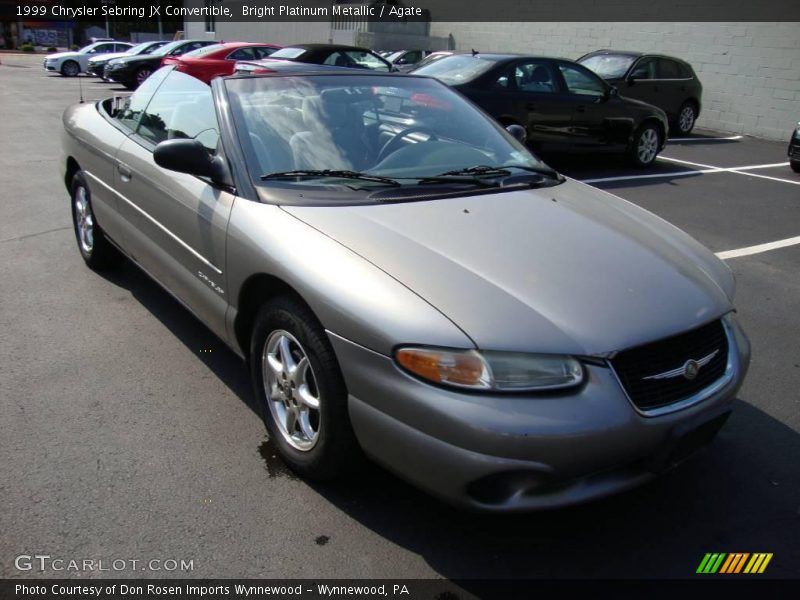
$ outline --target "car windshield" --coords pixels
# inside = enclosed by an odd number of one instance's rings
[[[271,55],[272,58],[282,58],[291,59],[298,58],[303,54],[308,51],[303,48],[290,47],[286,47],[278,50]]]
[[[509,134],[454,91],[433,79],[385,75],[317,75],[241,78],[225,80],[236,129],[245,151],[248,167],[257,185],[273,188],[344,188],[361,191],[384,186],[411,187],[433,182],[442,189],[448,183],[473,186],[496,182],[496,178],[512,181],[558,182],[555,174]]]
[[[434,77],[450,85],[462,83],[472,80],[491,69],[496,63],[497,59],[487,57],[467,55],[452,55],[430,63],[415,70],[414,74]]]
[[[588,57],[580,60],[579,63],[588,68],[604,79],[614,79],[623,77],[630,67],[636,58],[635,56],[625,55],[602,54]]]
[[[179,46],[185,42],[183,40],[179,40],[168,43],[151,53],[151,56],[165,56],[171,52],[171,51]]]
[[[193,57],[195,58],[204,56],[222,49],[225,47],[223,44],[214,44],[206,46],[188,52],[183,55],[185,57]]]
[[[147,48],[151,46],[152,42],[145,42],[134,46],[128,49],[124,54],[129,55],[136,55],[141,53]]]

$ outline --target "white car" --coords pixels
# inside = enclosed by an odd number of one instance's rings
[[[44,60],[44,67],[46,71],[60,73],[64,76],[72,77],[76,76],[80,73],[86,71],[89,59],[100,54],[120,52],[124,52],[134,46],[126,42],[108,41],[100,41],[88,45],[77,51],[63,52],[48,55]]]

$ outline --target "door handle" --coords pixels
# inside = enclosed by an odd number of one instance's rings
[[[128,182],[132,177],[132,172],[130,168],[123,163],[119,162],[117,164],[117,168],[122,180]]]
[[[576,108],[576,112],[584,112],[586,111],[586,107],[583,105],[578,105]]]
[[[529,110],[535,110],[537,109],[537,105],[532,103],[530,103],[525,107]]]

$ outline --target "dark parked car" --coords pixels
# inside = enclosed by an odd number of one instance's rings
[[[218,43],[213,40],[178,40],[165,45],[150,54],[118,58],[109,62],[104,70],[104,78],[118,82],[130,89],[135,89],[155,71],[160,68],[162,60],[167,57],[176,57],[205,46]]]
[[[791,168],[796,172],[800,172],[800,122],[794,131],[789,144],[788,153]]]
[[[169,42],[165,41],[151,41],[141,43],[131,48],[124,52],[116,53],[102,54],[89,59],[86,71],[90,76],[103,77],[106,64],[114,59],[124,57],[150,54]]]
[[[413,74],[433,76],[461,92],[505,126],[516,124],[526,127],[528,144],[541,151],[555,151],[567,148],[596,151],[609,149],[626,151],[635,165],[646,166],[652,163],[665,144],[668,125],[666,116],[662,110],[648,104],[619,96],[615,89],[585,67],[569,60],[529,56],[473,53],[449,56],[415,70]]]
[[[306,63],[343,67],[367,69],[386,72],[394,70],[391,64],[375,52],[365,48],[345,45],[325,44],[299,44],[285,47],[270,55],[270,58]]]
[[[702,86],[691,65],[680,59],[668,56],[608,50],[600,50],[581,57],[578,62],[595,72],[609,83],[617,87],[620,95],[640,100],[661,108],[667,114],[674,132],[683,135],[690,133],[701,110]]]

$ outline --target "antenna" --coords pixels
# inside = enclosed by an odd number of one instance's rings
[[[82,88],[82,80],[80,76],[80,74],[77,75],[79,86],[79,102],[84,104],[84,100]]]

